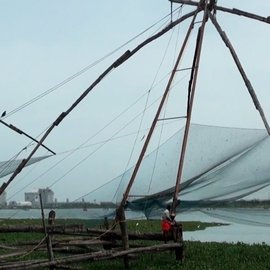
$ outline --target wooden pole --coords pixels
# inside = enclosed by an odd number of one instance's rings
[[[46,239],[47,249],[48,253],[49,261],[53,261],[54,259],[52,247],[51,238],[49,234],[48,235],[45,221],[44,213],[43,204],[41,193],[39,193],[40,204],[42,217],[42,221],[44,230],[44,232]],[[50,266],[50,269],[53,270],[54,268],[54,266]]]
[[[37,144],[38,142],[38,140],[37,140],[25,132],[15,126],[11,124],[7,124],[7,123],[0,119],[0,123],[4,125],[14,131],[21,135],[24,135],[30,139],[36,142]],[[43,147],[54,155],[56,154],[56,153],[43,144],[40,145]]]
[[[217,10],[229,13],[236,15],[237,15],[260,21],[265,23],[270,24],[270,18],[269,16],[267,17],[260,16],[256,14],[248,12],[242,10],[236,9],[235,8],[231,9],[219,6],[216,6],[216,10]]]
[[[197,11],[194,15],[191,23],[188,30],[182,46],[179,53],[178,57],[176,61],[168,82],[160,103],[157,111],[152,123],[144,144],[139,157],[132,174],[122,200],[121,202],[121,206],[124,207],[126,203],[130,190],[133,184],[138,171],[146,151],[150,140],[153,134],[156,124],[158,120],[163,107],[169,92],[174,78],[177,71],[178,71],[178,67],[183,54],[190,36],[191,32],[192,31],[197,14],[200,10],[201,9],[197,9]]]
[[[127,226],[126,222],[125,211],[124,207],[121,204],[120,206],[116,211],[116,217],[119,223],[120,229],[121,230],[122,246],[124,250],[128,250],[129,249],[128,232]],[[124,256],[124,261],[125,269],[129,269],[129,260],[128,256]]]
[[[248,90],[251,97],[255,106],[255,107],[259,112],[266,129],[269,135],[270,135],[270,128],[260,103],[257,97],[254,89],[245,72],[237,55],[229,39],[226,34],[218,23],[215,17],[209,12],[209,16],[216,29],[220,35],[225,44],[228,48],[242,77]]]
[[[128,250],[112,251],[108,250],[76,255],[63,257],[56,259],[58,260],[49,261],[41,260],[14,262],[8,263],[4,265],[0,265],[0,270],[21,269],[42,269],[46,267],[55,266],[59,265],[79,262],[86,261],[97,261],[114,259],[132,254],[142,253],[159,252],[173,249],[179,247],[178,243],[169,243],[167,244],[163,244],[151,246],[144,247],[134,248]]]
[[[215,12],[216,11],[221,11],[229,13],[236,15],[245,17],[251,19],[257,20],[265,23],[270,24],[270,16],[266,17],[261,16],[253,13],[248,12],[238,9],[232,8],[232,9],[216,5],[214,7]],[[196,6],[198,7],[200,3],[195,1],[187,0],[168,0],[172,3],[176,3],[188,5],[192,6]]]
[[[176,61],[170,77],[162,98],[155,116],[152,123],[139,157],[132,174],[121,202],[117,210],[116,215],[117,220],[120,222],[121,233],[122,233],[123,248],[126,249],[128,248],[128,233],[124,211],[128,196],[135,179],[140,166],[155,128],[159,117],[171,87],[174,77],[176,73],[185,48],[193,28],[195,19],[200,9],[197,9],[195,14],[190,25]],[[125,265],[128,263],[126,258]]]
[[[171,211],[175,214],[178,200],[178,196],[180,188],[180,184],[183,170],[184,160],[187,144],[191,119],[193,104],[195,93],[197,79],[199,70],[199,66],[201,53],[203,38],[204,34],[205,26],[207,19],[207,6],[205,3],[205,7],[204,14],[202,24],[198,31],[196,48],[195,48],[193,65],[191,75],[189,86],[189,94],[187,110],[187,117],[183,140],[181,148],[181,151],[179,164],[178,171],[176,179],[175,189],[173,199],[172,207]]]

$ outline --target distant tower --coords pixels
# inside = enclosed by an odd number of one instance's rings
[[[48,188],[42,189],[41,187],[38,191],[40,195],[41,194],[43,204],[45,205],[48,204],[52,204],[54,201],[54,193],[51,189],[47,187]]]

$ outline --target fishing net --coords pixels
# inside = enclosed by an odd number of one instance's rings
[[[5,176],[14,172],[21,163],[22,161],[22,159],[16,159],[18,160],[13,160],[0,162],[0,178],[4,177]],[[30,159],[26,165],[27,166],[31,165],[44,159],[49,157],[49,155],[45,156],[43,156],[32,158]]]
[[[179,197],[181,201],[179,210],[190,207],[203,207],[211,205],[216,205],[221,202],[228,202],[237,200],[268,186],[270,183],[270,140],[265,130],[208,126],[192,124],[190,128],[190,133],[186,152]],[[127,208],[142,211],[148,216],[156,209],[160,209],[172,199],[175,184],[179,161],[184,129],[181,129],[155,150],[145,156],[140,167],[128,199]],[[98,203],[110,202],[116,204],[120,202],[124,193],[134,168],[133,166],[125,172],[101,187],[90,193],[83,198],[87,201]]]

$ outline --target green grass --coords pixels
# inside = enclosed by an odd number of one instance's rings
[[[177,269],[194,270],[224,270],[229,269],[242,270],[270,269],[270,246],[264,245],[249,245],[241,243],[234,244],[224,243],[206,243],[185,241],[185,258],[183,262],[176,262],[174,253],[169,251],[147,254],[139,254],[137,259],[131,261],[131,269],[156,270],[162,269],[171,270]],[[0,233],[0,245],[15,245],[29,241],[40,241],[44,235],[40,233]],[[116,259],[111,261],[93,262],[83,262],[78,265],[85,269],[105,270],[110,269],[115,270],[120,269],[124,269],[123,259]],[[128,227],[130,231],[147,232],[160,232],[160,221],[152,220],[147,221],[145,220],[133,221],[128,221]],[[183,222],[183,227],[184,231],[193,231],[199,229],[204,229],[210,226],[220,226],[223,224],[194,222]],[[58,220],[56,224],[78,224],[84,223],[88,227],[94,227],[98,228],[102,227],[102,221],[66,220]],[[21,224],[26,225],[41,224],[41,220],[0,220],[0,226],[5,226]],[[23,259],[34,259],[47,258],[47,252],[35,252]],[[10,252],[1,247],[0,254],[4,254]],[[55,257],[66,256],[65,254],[55,253]],[[148,244],[149,242],[140,241],[140,243]],[[157,244],[161,242],[153,242],[153,244]],[[19,256],[16,260],[22,260]]]
[[[249,245],[241,243],[234,244],[220,243],[211,243],[191,242],[187,241],[185,244],[185,258],[183,262],[178,262],[175,260],[174,253],[166,252],[155,254],[141,254],[138,260],[131,262],[131,269],[137,270],[141,269],[148,270],[160,270],[158,269],[173,270],[179,269],[188,270],[234,270],[257,270],[270,269],[270,247],[265,245]],[[104,262],[93,262],[86,265],[84,263],[84,269],[89,269],[104,270],[109,268],[114,270],[123,269],[123,260],[114,260],[116,261]]]

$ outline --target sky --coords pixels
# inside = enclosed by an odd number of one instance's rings
[[[131,50],[144,40],[166,26],[170,20],[170,3],[166,0],[131,0],[102,1],[72,0],[38,1],[0,0],[1,6],[0,29],[0,54],[1,88],[0,113],[6,110],[7,116],[3,120],[18,127],[37,139],[50,126],[60,113],[67,110],[71,105],[108,66],[127,50]],[[187,21],[140,51],[128,61],[110,73],[64,120],[46,139],[45,144],[58,154],[24,170],[7,189],[7,200],[24,201],[24,192],[39,188],[50,187],[59,201],[74,200],[121,174],[125,169],[135,163],[146,134],[158,105],[157,101],[163,92],[189,22]],[[227,49],[212,25],[208,21],[205,33],[199,75],[197,84],[192,122],[202,124],[231,127],[252,128],[265,128]],[[270,43],[270,28],[268,24],[217,11],[217,19],[230,39],[253,86],[269,121],[270,117],[270,92],[268,92],[270,63],[268,59]],[[0,125],[1,161],[9,160],[27,146],[17,158],[27,157],[34,147],[30,140]],[[173,90],[163,112],[163,117],[176,117],[185,115],[186,93],[185,89],[189,73],[184,71],[178,73]],[[253,1],[239,0],[219,0],[217,4],[227,7],[233,7],[265,16],[270,15],[270,2],[266,0]],[[197,23],[181,64],[182,68],[190,67],[198,27]],[[183,126],[183,120],[167,123],[162,136],[163,141]],[[185,6],[180,10],[178,4],[173,4],[174,18],[188,12],[194,8]],[[155,138],[148,151],[155,148],[159,139]],[[39,149],[35,156],[48,154],[44,149]],[[260,196],[268,196],[269,192],[265,190]],[[43,97],[33,101],[44,93]],[[79,147],[81,150],[71,151]],[[141,130],[137,139],[138,130]],[[8,177],[1,180],[7,181]]]

